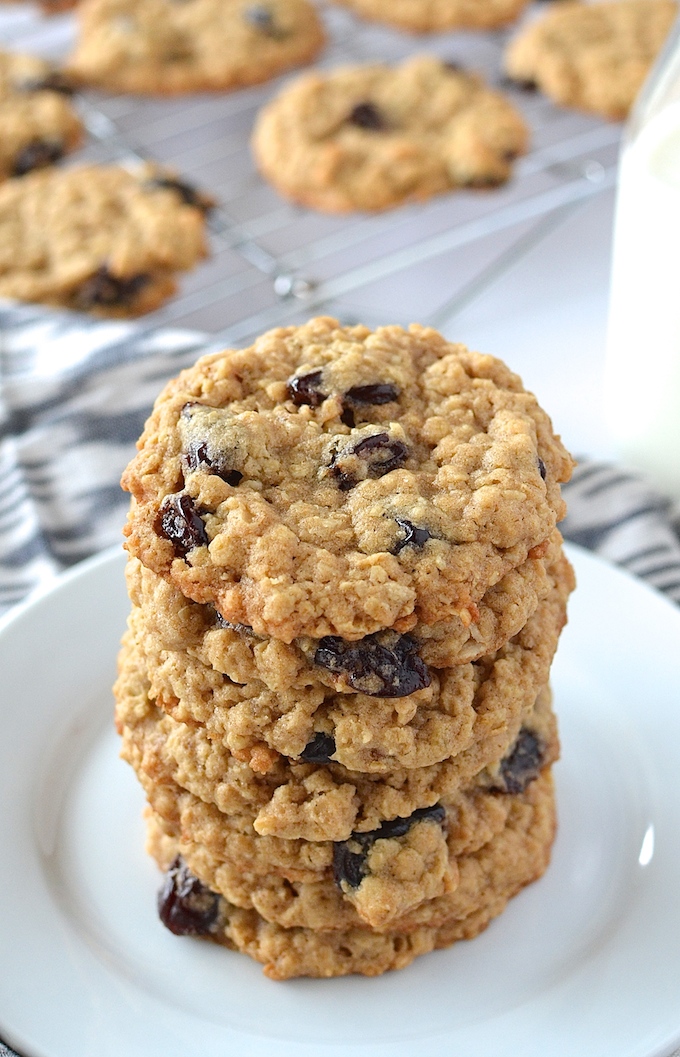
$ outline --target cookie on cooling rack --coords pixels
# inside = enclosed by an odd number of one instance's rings
[[[396,67],[381,66],[343,67],[330,72],[320,71],[303,75],[287,87],[259,114],[251,141],[256,161],[265,178],[282,194],[310,207],[331,212],[384,210],[411,201],[424,200],[457,187],[494,187],[508,180],[514,160],[527,149],[528,131],[522,117],[502,95],[487,88],[480,78],[433,57],[419,56]]]
[[[0,179],[24,175],[32,170],[50,166],[79,145],[83,131],[81,121],[69,98],[70,88],[65,78],[45,62],[32,56],[4,52],[0,52]]]
[[[324,43],[324,32],[314,8],[307,0],[193,0],[189,3],[172,0],[85,0],[79,6],[80,36],[69,64],[70,75],[82,82],[116,91],[167,94],[206,90],[221,90],[262,82],[289,68],[311,61]]]
[[[175,273],[191,268],[207,253],[203,201],[187,202],[188,186],[150,168],[132,172],[116,166],[89,166],[63,170],[47,170],[9,181],[0,186],[0,296],[40,302],[112,316],[132,316],[154,309],[175,291]]]
[[[620,119],[626,116],[668,34],[679,9],[674,0],[610,0],[593,4],[568,1],[553,7],[545,16],[526,27],[510,44],[506,55],[505,64],[509,77],[527,86],[536,86],[559,104],[597,113],[612,119]]]
[[[489,29],[505,25],[515,20],[527,4],[529,0],[334,0],[342,5],[350,8],[363,18],[389,24],[414,33],[464,29]]]

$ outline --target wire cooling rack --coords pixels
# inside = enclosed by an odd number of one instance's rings
[[[225,343],[243,342],[268,327],[302,319],[321,311],[349,321],[407,323],[415,319],[442,326],[581,202],[614,184],[620,127],[554,106],[538,95],[503,84],[501,56],[511,30],[416,37],[356,20],[349,12],[327,5],[322,8],[330,42],[318,65],[379,61],[396,62],[415,52],[428,51],[482,73],[492,85],[503,88],[525,115],[532,130],[532,151],[516,165],[514,178],[503,188],[484,191],[460,191],[378,215],[327,216],[284,202],[256,173],[247,144],[256,112],[277,90],[285,78],[232,93],[163,99],[89,93],[79,101],[90,137],[75,161],[124,162],[142,157],[168,165],[217,198],[219,205],[210,218],[212,257],[183,279],[178,297],[142,320],[143,327],[180,326],[206,331]],[[30,4],[4,5],[0,17],[0,45],[60,59],[68,52],[75,34],[72,14],[47,17]]]

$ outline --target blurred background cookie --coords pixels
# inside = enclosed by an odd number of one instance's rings
[[[0,295],[91,311],[101,315],[131,316],[152,310],[175,291],[175,273],[192,267],[207,254],[203,207],[186,203],[183,194],[170,186],[159,185],[156,171],[141,169],[136,174],[117,166],[90,166],[34,173],[19,180],[10,180],[0,187]]]
[[[32,170],[51,165],[79,146],[83,135],[82,123],[69,98],[71,91],[68,81],[49,64],[33,56],[4,52],[0,52],[0,179],[24,175]]]
[[[207,90],[222,90],[262,82],[289,68],[311,61],[324,44],[324,32],[314,7],[306,0],[193,0],[188,4],[173,0],[87,0],[77,8],[81,34],[70,60],[70,74],[82,82],[116,91],[167,94]]]
[[[510,78],[526,86],[534,85],[560,104],[594,112],[612,119],[620,119],[626,116],[665,40],[678,13],[678,5],[672,0],[609,0],[596,3],[569,2],[553,6],[546,15],[519,33],[509,46],[506,57],[506,70]]]
[[[511,174],[512,162],[528,148],[529,132],[520,114],[504,96],[486,87],[481,78],[433,57],[417,56],[394,68],[380,65],[349,67],[303,75],[283,90],[258,116],[251,143],[259,170],[281,193],[307,206],[330,212],[385,210],[409,201],[423,200],[458,187],[493,187],[505,182]]]

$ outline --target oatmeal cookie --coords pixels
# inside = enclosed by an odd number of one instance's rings
[[[299,975],[332,976],[356,972],[371,975],[407,965],[417,954],[477,935],[520,888],[541,876],[547,866],[555,830],[555,815],[551,775],[547,769],[520,795],[507,797],[493,833],[478,847],[461,853],[456,862],[457,882],[451,891],[422,901],[419,906],[378,928],[369,928],[353,906],[330,884],[255,887],[249,906],[238,906],[219,893],[220,868],[200,860],[207,869],[206,879],[199,879],[184,862],[184,841],[151,812],[148,821],[148,848],[161,867],[170,871],[159,905],[163,920],[177,933],[204,935],[244,951],[265,964],[265,974],[277,980]],[[453,819],[450,828],[455,831],[458,823]],[[283,926],[277,919],[292,923]]]
[[[35,57],[0,51],[0,179],[24,175],[32,170],[48,167],[78,147],[82,139],[83,127],[77,112],[69,99],[70,89],[67,80],[49,64]]]
[[[69,63],[69,74],[81,82],[115,91],[167,94],[209,90],[223,90],[263,82],[292,67],[311,61],[324,44],[324,32],[314,8],[307,0],[193,0],[189,3],[178,3],[174,0],[85,0],[79,5],[80,37]]]
[[[335,0],[364,18],[395,26],[414,33],[435,32],[458,29],[490,29],[505,25],[515,20],[526,6],[528,0]]]
[[[302,326],[271,330],[248,349],[207,355],[173,381],[161,393],[121,483],[133,496],[126,534],[128,552],[196,602],[212,604],[227,623],[249,625],[256,633],[290,642],[301,635],[354,640],[384,629],[408,633],[415,625],[459,618],[472,623],[480,598],[509,571],[547,550],[555,525],[564,512],[559,485],[570,476],[572,462],[535,399],[500,361],[449,343],[433,329],[342,327],[334,319],[318,318]]]
[[[149,168],[133,172],[118,167],[90,166],[63,170],[44,171],[6,182],[0,188],[0,296],[90,311],[104,316],[130,316],[153,310],[176,290],[175,273],[192,267],[207,253],[202,202],[188,202],[181,189],[187,186]]]
[[[309,207],[329,212],[380,211],[463,187],[491,188],[506,182],[511,174],[513,161],[528,149],[528,129],[519,113],[503,95],[486,87],[481,78],[432,57],[418,56],[394,68],[380,65],[341,68],[304,74],[289,85],[260,112],[253,132],[252,147],[260,172],[281,194]]]
[[[361,663],[350,665],[349,660],[362,661],[353,650],[354,645],[360,650],[362,639],[339,656],[337,643],[303,637],[289,643],[256,634],[251,628],[227,624],[212,606],[191,602],[173,585],[131,557],[125,570],[128,590],[134,605],[138,607],[145,652],[151,656],[162,651],[183,651],[237,683],[262,682],[274,693],[306,688],[317,683],[341,693],[356,693],[360,687],[378,697],[386,681],[393,692],[409,690],[404,679],[400,679],[398,657],[394,662],[392,677],[385,664],[390,658],[379,648],[381,634],[368,638],[366,657],[373,661],[372,670]],[[484,594],[474,612],[432,625],[417,625],[408,633],[416,645],[416,652],[427,667],[443,668],[464,664],[496,651],[521,630],[554,585],[554,575],[561,557],[561,536],[556,529],[544,557],[530,559],[510,572]],[[376,680],[376,668],[383,676]]]
[[[173,718],[190,725],[201,725],[212,740],[222,744],[225,751],[256,768],[267,770],[279,756],[314,763],[340,762],[347,769],[365,773],[388,774],[399,768],[420,769],[469,751],[475,753],[488,750],[487,740],[511,728],[534,702],[541,687],[546,684],[561,629],[566,621],[566,596],[571,585],[571,570],[564,558],[564,576],[517,636],[495,653],[472,663],[427,672],[426,685],[405,697],[373,697],[363,693],[335,694],[318,685],[286,692],[273,692],[260,683],[235,684],[180,651],[145,655],[135,613],[130,617],[131,641],[123,650],[122,667],[127,665],[127,650],[134,651],[129,663],[140,666],[149,681],[149,695]]]
[[[149,694],[149,683],[132,650],[122,650],[120,676],[116,685],[116,720],[123,739],[122,756],[132,765],[154,806],[167,802],[172,818],[176,819],[181,788],[209,807],[202,815],[192,799],[183,805],[196,821],[184,820],[188,832],[197,826],[215,831],[203,842],[220,841],[227,816],[235,832],[254,833],[287,841],[348,840],[353,833],[374,831],[382,823],[455,798],[462,787],[474,779],[486,787],[505,789],[505,772],[516,774],[523,759],[529,768],[548,765],[556,759],[560,750],[548,692],[544,691],[519,714],[512,715],[506,723],[487,711],[475,724],[477,739],[445,763],[409,770],[402,768],[386,774],[354,772],[335,762],[319,763],[264,759],[260,772],[232,755],[220,740],[211,738],[204,727],[178,721],[160,711]],[[512,755],[516,745],[524,746],[519,759]]]
[[[506,71],[511,78],[526,85],[535,85],[559,104],[597,113],[612,119],[621,119],[626,116],[669,32],[678,11],[678,5],[670,0],[611,0],[607,2],[583,3],[568,0],[551,8],[545,16],[524,28],[510,44],[506,57]]]

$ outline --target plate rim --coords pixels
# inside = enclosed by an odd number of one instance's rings
[[[73,584],[85,579],[104,566],[120,564],[121,574],[126,558],[125,552],[117,546],[106,549],[75,565],[35,591],[25,600],[0,619],[0,649],[6,632],[18,624],[37,607],[41,606],[64,590],[70,590]],[[680,628],[680,609],[660,592],[626,570],[579,546],[567,544],[567,554],[576,555],[578,563],[591,563],[612,572],[637,589],[641,589],[656,602],[660,601],[667,613],[672,614],[671,620],[677,621]],[[21,1031],[15,1031],[5,1020],[4,1015],[0,1011],[0,1035],[6,1042],[28,1057],[55,1057],[54,1051],[37,1048],[27,1040]],[[666,1040],[645,1053],[645,1057],[669,1057],[680,1043],[680,1013],[677,1028]],[[362,1045],[361,1056],[379,1052],[379,1047],[369,1042]],[[432,1037],[444,1040],[454,1037],[448,1031]],[[277,1050],[277,1040],[270,1039],[272,1051]],[[246,1035],[237,1029],[243,1046]],[[329,1044],[328,1052],[334,1049],[335,1044]],[[411,1043],[418,1046],[418,1040],[414,1038]]]

